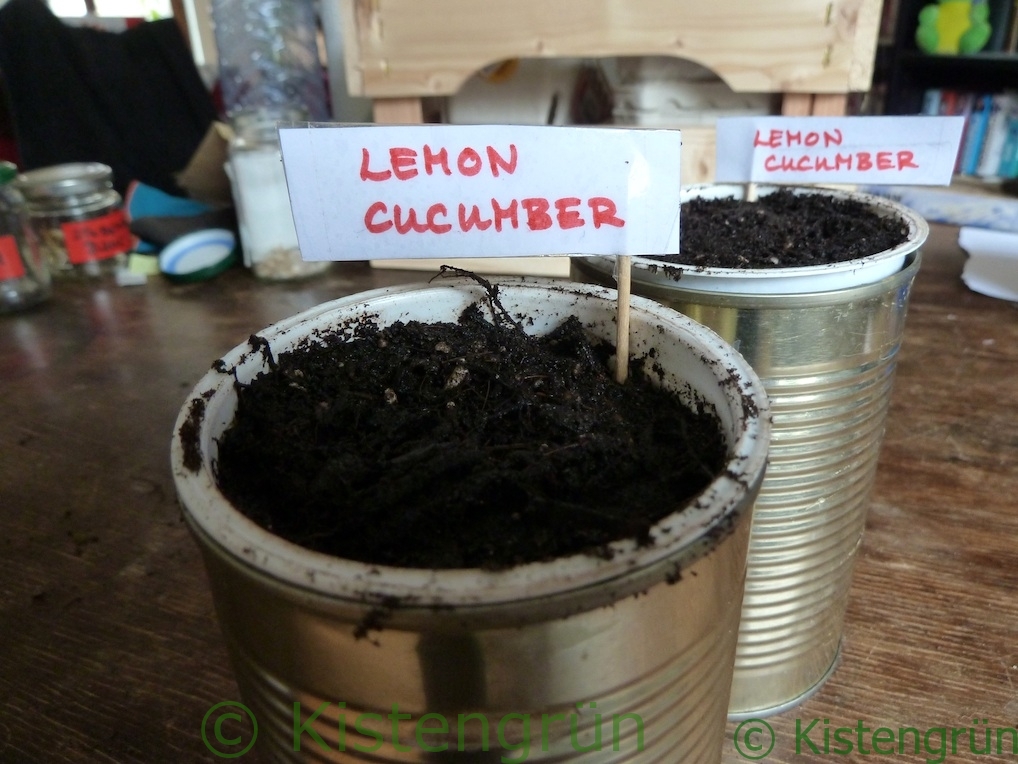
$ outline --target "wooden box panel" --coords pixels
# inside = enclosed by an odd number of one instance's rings
[[[716,3],[699,0],[424,0],[326,0],[341,3],[347,85],[351,95],[378,98],[417,97],[454,94],[471,74],[496,61],[517,57],[594,57],[670,55],[692,60],[711,69],[736,91],[830,93],[867,90],[871,84],[882,0],[725,0]]]

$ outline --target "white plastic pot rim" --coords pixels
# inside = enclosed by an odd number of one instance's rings
[[[802,294],[840,290],[875,283],[903,269],[908,255],[918,250],[929,236],[928,224],[918,213],[892,200],[869,194],[814,187],[785,187],[797,194],[821,194],[859,202],[871,208],[879,215],[901,219],[908,227],[908,239],[896,247],[858,259],[822,265],[781,268],[751,268],[747,269],[691,266],[638,257],[632,258],[633,280],[695,291],[737,294]],[[747,187],[737,184],[715,184],[685,187],[682,192],[682,202],[694,198],[744,198]],[[614,273],[614,258],[596,256],[584,258],[602,272]],[[758,186],[758,196],[765,196],[778,190],[780,186]]]
[[[525,564],[504,571],[411,569],[376,565],[337,558],[300,547],[266,531],[232,507],[215,484],[215,438],[232,420],[236,399],[233,371],[243,383],[263,368],[263,355],[246,344],[235,348],[221,359],[229,373],[212,370],[199,382],[178,416],[171,443],[171,462],[177,489],[188,522],[231,558],[252,567],[278,581],[342,600],[360,602],[392,597],[424,607],[437,605],[467,607],[553,596],[562,592],[602,585],[640,570],[681,558],[684,564],[702,555],[748,503],[746,497],[764,471],[770,428],[767,398],[762,383],[742,357],[711,330],[647,299],[632,297],[634,327],[642,318],[657,345],[666,336],[687,348],[716,379],[723,403],[744,423],[731,445],[729,467],[691,505],[662,519],[653,529],[654,545],[639,547],[632,541],[614,542],[612,560],[580,554],[545,562]],[[459,280],[431,285],[414,285],[374,290],[320,305],[259,332],[277,356],[317,330],[334,330],[341,321],[365,316],[385,325],[395,320],[455,320],[459,313],[428,319],[420,311],[445,311],[450,300],[463,307],[487,297],[480,286]],[[500,296],[508,307],[515,297],[532,299],[551,326],[569,314],[557,309],[569,305],[581,310],[593,297],[605,305],[604,317],[614,326],[615,290],[539,279],[500,280]],[[197,439],[202,461],[197,471],[186,467],[181,433],[189,421],[198,424]],[[201,417],[192,417],[192,406],[202,410]],[[642,351],[634,341],[633,355]]]

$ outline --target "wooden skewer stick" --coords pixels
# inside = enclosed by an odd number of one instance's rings
[[[756,202],[758,198],[757,184],[754,182],[748,182],[746,185],[746,190],[744,200],[748,202]]]
[[[619,384],[624,384],[628,376],[630,312],[631,273],[631,256],[617,256],[617,273],[618,299],[617,303],[616,380]]]

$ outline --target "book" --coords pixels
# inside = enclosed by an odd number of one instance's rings
[[[1000,52],[1005,51],[1009,34],[1009,28],[1014,9],[1014,0],[987,0],[989,8],[989,14],[988,21],[991,27],[991,35],[983,49],[984,52]]]
[[[991,100],[991,110],[987,120],[985,136],[976,167],[975,174],[981,177],[996,177],[1001,163],[1002,152],[1006,138],[1008,122],[1010,118],[1018,109],[1018,98],[1013,92],[994,95]]]
[[[967,175],[975,175],[981,155],[993,102],[993,94],[979,94],[976,98],[964,132],[962,147],[961,173]]]
[[[997,173],[1000,178],[1005,179],[1018,178],[1018,114],[1013,113],[1009,116],[1005,130],[1005,138],[1001,153],[1000,162]]]
[[[899,10],[900,0],[884,0],[882,5],[880,22],[879,27],[879,38],[885,40],[892,40],[895,35]]]
[[[951,116],[957,114],[959,92],[952,90],[938,90],[938,113],[942,116]]]
[[[954,174],[960,174],[966,134],[970,123],[969,119],[975,100],[975,94],[968,92],[959,92],[951,90],[941,90],[940,111],[940,116],[961,116],[965,118],[965,125],[959,147],[954,170]]]
[[[1018,52],[1018,0],[1013,0],[1011,14],[1008,25],[1008,29],[1002,51],[1011,53]]]
[[[928,115],[932,116],[941,114],[940,108],[941,104],[941,90],[937,88],[930,88],[924,91],[920,114],[924,115]]]

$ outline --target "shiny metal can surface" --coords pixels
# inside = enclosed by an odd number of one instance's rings
[[[738,274],[697,271],[691,277],[646,258],[633,258],[632,292],[652,298],[712,328],[736,347],[760,376],[769,394],[773,419],[768,470],[755,505],[746,584],[730,707],[731,717],[760,716],[792,707],[818,688],[834,668],[838,656],[854,561],[862,539],[893,381],[897,353],[902,340],[911,285],[920,266],[920,248],[929,233],[924,219],[901,205],[860,194],[846,194],[870,202],[883,214],[898,215],[908,227],[908,241],[892,252],[876,253],[870,262],[898,261],[895,271],[863,284],[849,266],[836,271],[821,269],[817,290],[810,291],[809,269],[783,269],[776,282],[765,286],[766,274],[740,280]],[[606,258],[573,258],[572,271],[575,280],[611,284],[613,263]]]
[[[716,409],[730,447],[728,467],[688,506],[670,514],[652,529],[653,544],[613,543],[611,558],[578,555],[496,571],[472,569],[434,571],[369,565],[307,551],[268,533],[229,505],[215,484],[216,438],[232,420],[236,403],[234,373],[241,384],[266,367],[264,354],[246,345],[234,349],[200,382],[181,411],[171,443],[172,467],[184,514],[202,549],[218,614],[244,700],[258,721],[258,748],[273,761],[394,762],[480,761],[637,762],[720,762],[742,597],[752,504],[763,475],[770,427],[765,390],[744,360],[710,330],[674,312],[638,297],[633,298],[632,350],[635,357],[653,350],[666,386]],[[472,282],[380,290],[327,304],[259,333],[276,355],[318,331],[334,331],[352,319],[452,321],[470,304],[485,304],[485,292]],[[499,282],[499,297],[511,314],[532,317],[528,332],[545,333],[572,314],[599,337],[614,339],[614,290],[529,279]]]

